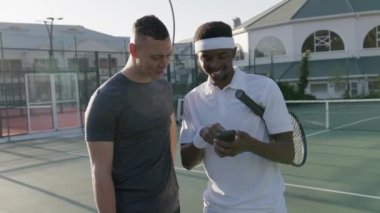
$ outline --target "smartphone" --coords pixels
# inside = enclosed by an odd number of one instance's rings
[[[223,141],[231,142],[235,140],[236,131],[234,130],[228,130],[226,131],[220,132],[216,137],[216,139]]]

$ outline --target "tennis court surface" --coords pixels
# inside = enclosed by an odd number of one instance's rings
[[[286,196],[289,213],[319,213],[323,212],[366,213],[380,213],[380,131],[314,130],[307,130],[309,146],[308,158],[306,164],[300,168],[282,165],[285,180],[287,185]],[[57,134],[38,139],[24,139],[18,142],[0,143],[0,213],[18,213],[22,212],[39,213],[78,213],[95,212],[90,180],[89,161],[85,145],[81,131],[70,133]],[[180,187],[181,210],[186,213],[202,212],[202,192],[207,183],[207,178],[201,165],[191,172],[181,168],[179,152],[177,156],[176,169]]]

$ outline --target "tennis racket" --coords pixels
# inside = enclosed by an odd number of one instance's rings
[[[295,154],[294,157],[292,164],[294,166],[300,167],[301,166],[305,163],[307,155],[307,145],[306,138],[303,127],[302,126],[299,120],[295,115],[294,113],[289,112],[291,119],[291,120],[293,127],[293,142]],[[265,122],[263,116],[265,109],[254,101],[242,90],[237,90],[235,94],[236,98],[240,100],[243,103],[257,115]]]

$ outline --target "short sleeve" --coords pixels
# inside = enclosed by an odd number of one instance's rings
[[[116,112],[115,105],[112,100],[108,95],[97,90],[92,96],[87,107],[85,114],[85,140],[89,142],[96,141],[112,141],[114,140],[116,117]]]
[[[283,96],[281,91],[278,86],[274,81],[270,80],[267,89],[265,105],[264,119],[266,122],[267,127],[270,134],[275,134],[290,131],[292,131],[292,126],[289,113]]]
[[[189,102],[187,97],[186,96],[183,105],[183,107],[182,124],[180,132],[180,143],[183,144],[192,143],[194,137],[196,133],[196,131],[192,122],[191,115],[190,107],[189,106]]]

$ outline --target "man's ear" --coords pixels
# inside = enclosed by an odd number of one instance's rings
[[[233,50],[233,59],[236,55],[237,51],[237,47],[236,46]]]
[[[130,55],[131,56],[134,58],[138,57],[137,56],[137,49],[136,44],[132,43],[129,43],[128,48]]]

